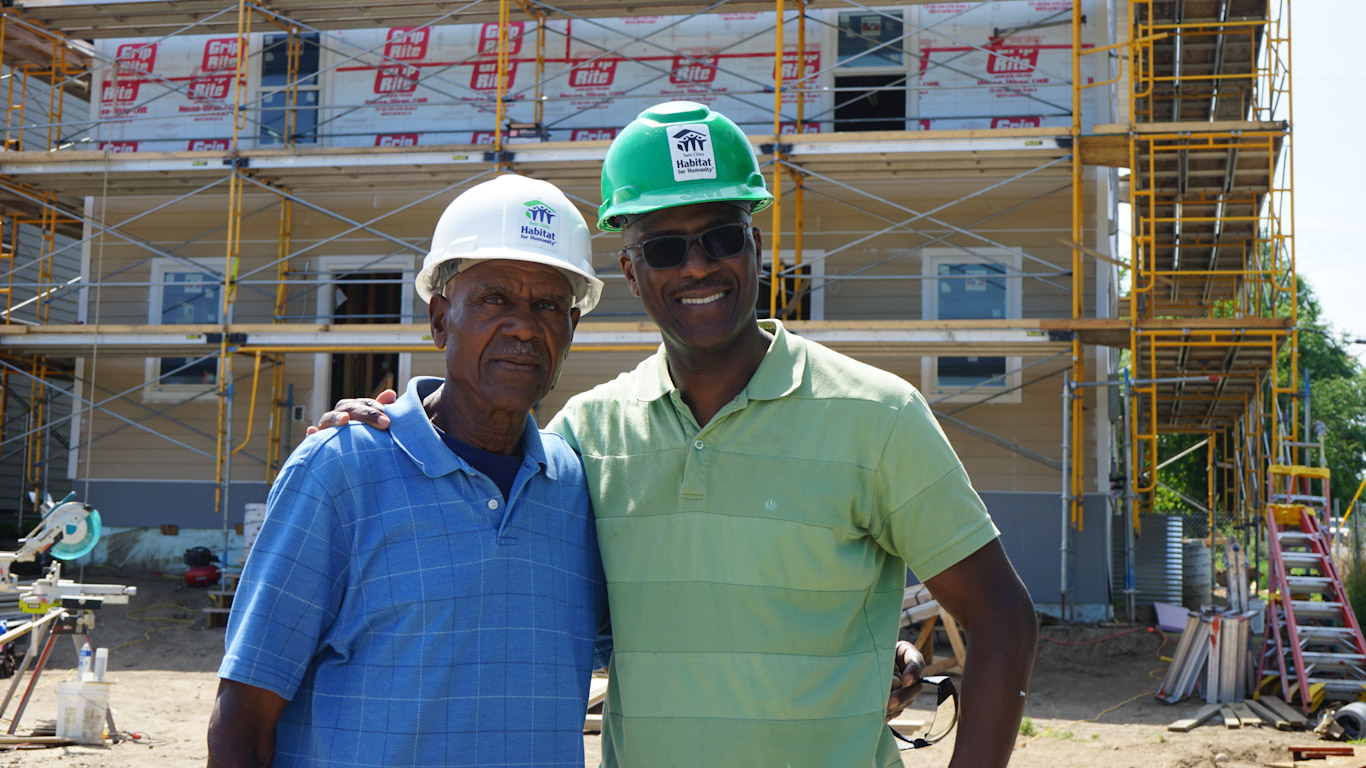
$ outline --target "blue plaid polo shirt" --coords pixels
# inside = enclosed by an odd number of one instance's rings
[[[582,729],[598,624],[606,609],[604,583],[581,461],[558,435],[540,432],[530,418],[523,437],[523,462],[507,503],[493,481],[474,470],[444,444],[424,413],[417,389],[440,381],[415,379],[390,409],[391,429],[382,432],[360,424],[322,431],[304,440],[283,467],[269,494],[267,516],[243,573],[230,617],[220,677],[269,690],[289,700],[277,727],[275,766],[583,766]]]

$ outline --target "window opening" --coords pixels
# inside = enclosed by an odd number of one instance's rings
[[[291,81],[289,74],[289,34],[271,34],[264,37],[260,80],[262,91],[286,88],[261,99],[260,113],[260,145],[316,143],[320,86],[318,75],[320,53],[318,33],[299,34],[297,85],[292,91],[287,87]],[[290,95],[295,96],[295,104],[290,106]]]

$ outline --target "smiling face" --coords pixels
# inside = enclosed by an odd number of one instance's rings
[[[696,239],[690,243],[683,264],[663,269],[649,266],[637,248],[625,248],[620,255],[621,265],[633,294],[639,296],[649,317],[658,325],[669,349],[685,354],[717,354],[733,348],[749,333],[757,333],[755,310],[758,292],[761,242],[757,228],[750,228],[745,249],[737,256],[714,261]],[[731,203],[703,203],[664,209],[636,219],[622,229],[623,243],[630,245],[665,235],[695,235],[723,225],[737,223],[749,224],[749,213]]]
[[[568,280],[554,267],[521,261],[493,260],[474,265],[448,280],[444,296],[433,296],[428,306],[434,344],[446,350],[446,392],[455,396],[452,405],[468,415],[499,412],[526,412],[551,389],[566,355],[581,313],[573,307],[573,295]]]

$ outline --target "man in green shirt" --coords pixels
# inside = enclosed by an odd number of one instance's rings
[[[1001,548],[991,520],[921,395],[909,383],[788,333],[778,321],[754,319],[763,241],[750,216],[772,203],[748,140],[732,121],[700,104],[673,101],[645,111],[615,139],[604,162],[599,228],[623,233],[620,267],[664,339],[662,349],[634,370],[573,399],[547,427],[564,435],[584,460],[609,590],[614,646],[602,741],[604,766],[740,766],[889,767],[903,764],[883,720],[902,703],[887,701],[906,565],[968,632],[955,766],[1005,766],[1024,707],[1037,632],[1032,602]],[[353,401],[344,409],[357,419],[377,420],[372,401]]]

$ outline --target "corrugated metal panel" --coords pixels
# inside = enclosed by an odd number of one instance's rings
[[[1180,517],[1149,517],[1142,520],[1142,535],[1135,540],[1135,601],[1138,606],[1154,602],[1181,604],[1183,575],[1182,568],[1182,522]],[[1113,528],[1112,541],[1114,548],[1113,582],[1121,589],[1124,582],[1125,552],[1125,525],[1118,521]]]
[[[1202,541],[1190,540],[1183,547],[1183,575],[1182,604],[1192,610],[1199,610],[1199,606],[1212,602],[1210,550]]]

